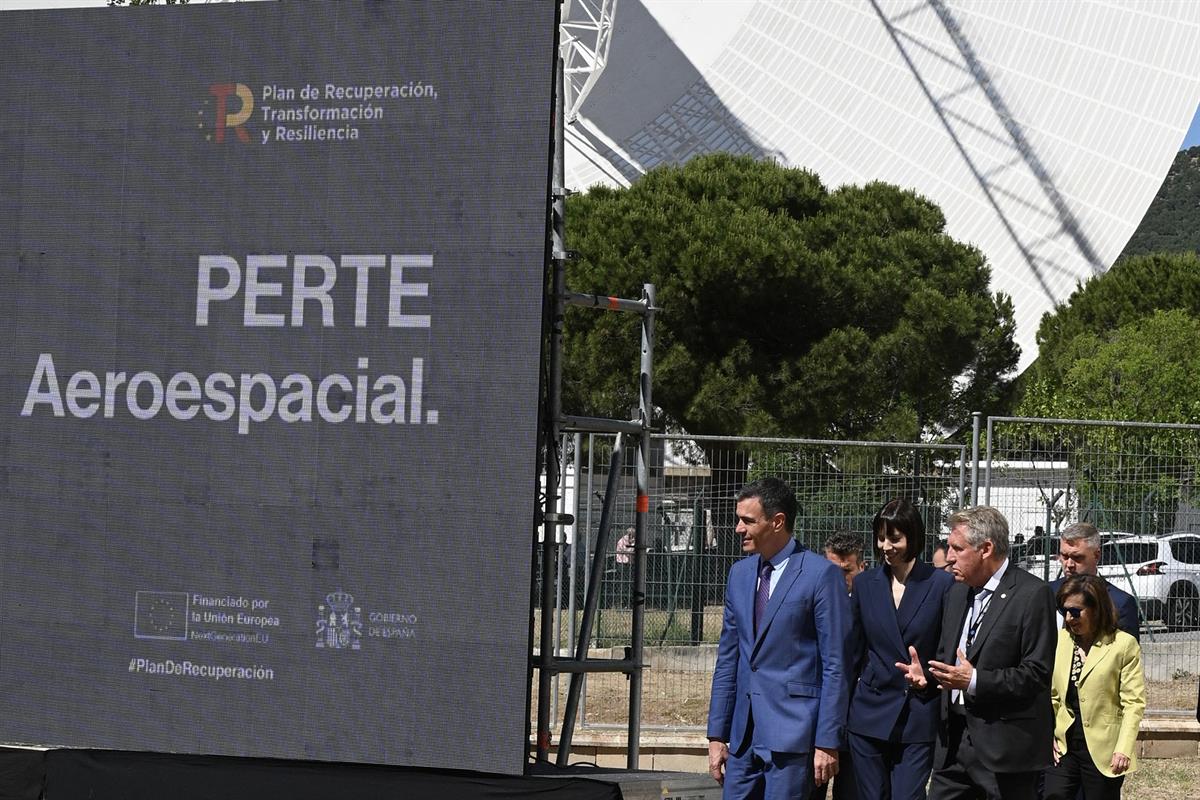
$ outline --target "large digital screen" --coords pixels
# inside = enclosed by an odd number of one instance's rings
[[[375,0],[0,12],[0,615],[0,740],[11,743],[521,771],[525,760],[531,534],[534,528],[538,389],[556,10],[552,2],[384,2]]]

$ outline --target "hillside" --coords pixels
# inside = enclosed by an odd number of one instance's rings
[[[1140,224],[1123,251],[1121,257],[1158,252],[1200,251],[1200,147],[1195,147],[1178,153],[1161,186]]]

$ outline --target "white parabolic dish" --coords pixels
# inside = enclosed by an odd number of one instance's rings
[[[1067,298],[1078,282],[1109,268],[1131,236],[1166,174],[1200,100],[1200,4],[1189,2],[1045,2],[1041,0],[761,0],[697,2],[674,0],[619,0],[607,67],[568,130],[567,185],[580,190],[596,183],[625,184],[658,163],[681,163],[699,153],[717,151],[747,153],[814,170],[828,187],[879,180],[914,189],[942,206],[950,235],[981,248],[993,269],[993,288],[1013,296],[1024,368],[1037,354],[1034,338],[1041,315]]]

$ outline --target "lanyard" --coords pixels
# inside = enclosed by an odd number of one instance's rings
[[[983,618],[990,605],[991,600],[994,593],[990,591],[980,604],[978,614],[974,614],[974,603],[972,606],[972,620],[968,628],[968,632],[965,643],[965,647],[969,648],[973,642],[980,626]]]

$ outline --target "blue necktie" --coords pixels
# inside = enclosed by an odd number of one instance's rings
[[[770,578],[773,568],[769,561],[761,560],[758,575],[758,584],[755,603],[754,618],[754,629],[757,636],[759,621],[765,614],[770,594]]]

